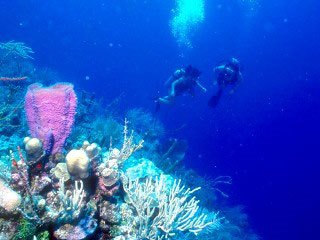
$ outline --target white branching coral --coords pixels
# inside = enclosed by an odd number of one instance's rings
[[[79,215],[81,211],[83,206],[82,202],[85,194],[85,192],[83,189],[83,183],[80,179],[80,181],[75,181],[75,186],[73,192],[69,190],[65,190],[64,180],[62,177],[59,181],[59,186],[58,195],[61,202],[60,211],[58,211],[62,214],[62,218],[66,215],[72,215],[73,218],[75,218]]]
[[[180,180],[175,180],[172,187],[168,189],[163,174],[159,178],[154,181],[150,178],[143,182],[138,180],[132,181],[123,176],[123,181],[124,189],[127,194],[127,202],[132,205],[137,215],[137,224],[139,227],[137,231],[137,235],[142,238],[151,239],[168,239],[174,236],[179,232],[188,232],[196,235],[208,226],[213,225],[218,226],[219,219],[217,218],[207,222],[207,215],[203,213],[200,213],[199,202],[196,198],[192,196],[194,192],[201,188],[197,188],[192,190],[182,185]]]
[[[136,151],[142,148],[143,146],[143,140],[139,141],[139,143],[138,144],[134,144],[133,137],[133,130],[128,136],[128,129],[127,124],[128,126],[128,122],[125,118],[124,132],[124,136],[123,143],[122,147],[120,151],[120,156],[122,160],[123,161],[127,159]]]
[[[125,161],[135,152],[143,147],[144,140],[140,140],[137,144],[135,143],[134,142],[134,133],[132,130],[129,134],[128,126],[128,122],[125,118],[125,121],[123,133],[123,141],[122,146],[120,150],[116,148],[112,148],[112,144],[111,143],[110,148],[109,152],[110,152],[108,161],[112,160],[116,160],[118,165],[120,165]]]

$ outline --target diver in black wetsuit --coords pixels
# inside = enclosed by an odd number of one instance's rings
[[[157,109],[159,108],[159,104],[162,103],[168,104],[172,103],[175,98],[175,97],[188,93],[192,95],[194,95],[194,91],[196,86],[197,86],[204,92],[208,91],[200,84],[200,83],[198,79],[201,73],[199,70],[190,65],[185,68],[182,68],[175,71],[166,82],[165,85],[169,88],[169,92],[167,96],[161,97],[156,100],[157,105]]]
[[[240,71],[240,66],[239,62],[236,58],[232,58],[229,60],[219,65],[214,68],[214,71],[216,75],[216,81],[218,85],[218,89],[215,95],[212,96],[207,104],[211,107],[216,107],[221,97],[224,90],[227,86],[232,86],[232,90],[228,93],[232,94],[237,86],[238,86],[242,79],[242,75]]]

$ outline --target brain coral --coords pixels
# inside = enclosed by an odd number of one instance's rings
[[[90,160],[85,151],[82,149],[78,150],[74,149],[67,154],[66,158],[67,168],[70,175],[81,178],[85,178],[88,177],[89,173],[89,166]]]

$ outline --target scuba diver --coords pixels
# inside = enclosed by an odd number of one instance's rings
[[[218,89],[215,95],[212,96],[207,104],[211,107],[216,107],[221,97],[224,90],[227,86],[232,86],[232,88],[229,93],[233,94],[236,87],[238,86],[242,79],[242,75],[240,71],[240,65],[239,61],[235,58],[231,58],[231,59],[227,61],[220,64],[214,68],[214,71],[216,75],[216,84],[218,85]]]
[[[168,104],[172,103],[175,98],[175,97],[188,93],[192,95],[193,97],[195,88],[197,85],[204,93],[208,90],[202,86],[198,80],[201,73],[199,70],[190,65],[185,68],[182,68],[175,71],[170,78],[166,81],[165,86],[169,87],[169,92],[167,96],[161,97],[156,100],[157,106],[156,110],[159,110],[160,106],[160,103]]]

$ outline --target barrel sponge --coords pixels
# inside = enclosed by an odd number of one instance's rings
[[[89,166],[90,160],[85,151],[82,149],[78,150],[74,149],[67,154],[66,159],[67,167],[68,171],[72,176],[80,178],[87,178],[89,174]]]
[[[15,211],[19,206],[21,203],[21,199],[20,195],[7,186],[5,183],[0,180],[0,207],[1,207],[6,211],[10,213]]]

